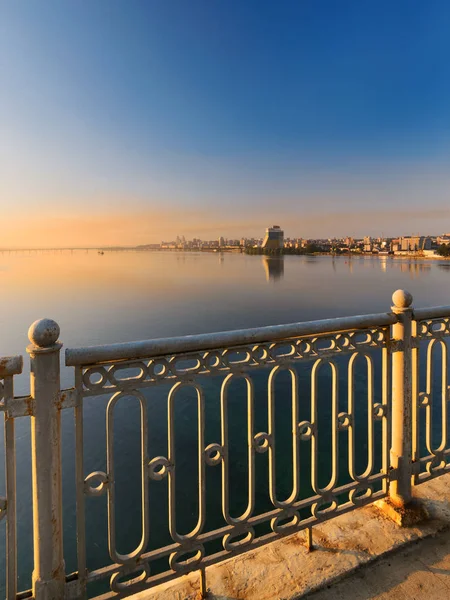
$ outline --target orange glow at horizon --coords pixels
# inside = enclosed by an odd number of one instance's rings
[[[0,248],[40,248],[122,246],[134,246],[173,240],[178,235],[184,235],[189,239],[196,237],[209,240],[222,236],[237,239],[244,237],[263,237],[265,228],[275,222],[280,222],[287,237],[321,238],[353,236],[357,237],[361,230],[367,230],[367,235],[374,235],[374,230],[380,233],[395,224],[396,235],[405,235],[425,227],[428,219],[449,219],[450,209],[409,211],[407,222],[401,210],[383,210],[338,212],[327,211],[298,215],[277,204],[271,210],[265,207],[257,211],[225,212],[219,214],[197,209],[189,210],[152,208],[144,211],[131,208],[124,212],[104,210],[82,214],[10,214],[3,216]]]

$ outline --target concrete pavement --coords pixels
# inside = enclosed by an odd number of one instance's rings
[[[322,590],[306,596],[305,600],[407,600],[450,600],[450,530],[439,532],[435,537],[418,541],[409,547],[375,563],[364,566],[354,573],[341,581],[328,586]]]

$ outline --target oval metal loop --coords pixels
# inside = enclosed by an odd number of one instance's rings
[[[95,497],[103,495],[106,491],[109,484],[109,480],[108,475],[104,472],[100,471],[96,471],[91,473],[85,478],[84,483],[84,493],[89,496],[93,496]]]
[[[428,330],[431,334],[435,336],[437,334],[444,334],[444,333],[446,329],[446,324],[444,319],[433,319],[430,324],[428,328]]]
[[[349,501],[353,503],[356,506],[360,506],[364,504],[368,500],[372,497],[373,493],[373,489],[372,485],[368,484],[361,484],[355,488],[350,491],[349,496]]]
[[[110,585],[112,591],[118,593],[128,590],[134,586],[147,580],[150,576],[150,567],[147,563],[139,566],[134,565],[130,567],[129,566],[125,566],[111,576]],[[140,574],[125,581],[120,581],[120,578],[125,577],[134,573],[140,573]]]
[[[170,568],[177,573],[185,573],[196,569],[204,557],[204,545],[195,545],[190,548],[181,548],[177,551],[170,554],[169,561]],[[195,555],[185,560],[179,560],[184,556],[192,553],[195,552]]]
[[[174,467],[167,458],[163,456],[157,456],[151,460],[148,464],[148,470],[149,478],[156,481],[159,481],[163,479],[167,476],[169,471]]]
[[[297,511],[284,511],[276,517],[272,519],[270,523],[272,531],[276,533],[281,534],[291,529],[296,528],[299,524],[301,520],[300,515]],[[284,523],[283,521],[288,521]]]
[[[224,363],[227,367],[237,367],[249,364],[251,361],[251,351],[247,348],[229,348],[224,351],[222,355],[222,359]],[[245,356],[241,358],[239,355],[241,354]],[[233,359],[233,355],[236,355],[234,361]]]
[[[329,500],[322,499],[321,501],[313,504],[311,508],[311,512],[314,518],[318,519],[322,519],[327,518],[332,515],[336,511],[338,507],[338,503],[335,499]],[[331,506],[324,508],[320,508],[323,506],[330,503],[331,501]]]
[[[104,367],[92,367],[87,369],[83,372],[82,379],[83,383],[86,389],[93,390],[99,389],[104,386],[108,379],[108,373]],[[92,381],[91,379],[93,375],[99,375],[100,377],[99,381]]]
[[[180,377],[195,374],[202,370],[203,366],[203,362],[199,354],[189,356],[177,356],[170,360],[170,369],[173,374]],[[192,362],[192,361],[196,363],[192,366],[187,365],[183,366],[183,363],[188,363]]]
[[[142,393],[136,389],[119,391],[114,394],[109,401],[106,408],[106,421],[107,471],[109,475],[110,483],[108,490],[108,550],[111,558],[114,562],[128,565],[133,563],[142,553],[147,544],[149,532],[148,509],[148,496],[147,443],[148,439],[147,432],[147,411],[146,400]],[[130,398],[139,403],[140,411],[140,458],[139,463],[141,491],[141,513],[142,533],[139,545],[130,552],[125,554],[119,553],[116,546],[116,487],[113,483],[115,477],[114,434],[114,412],[118,403],[124,400],[129,401]]]
[[[205,449],[205,459],[206,463],[210,466],[214,466],[220,463],[223,459],[224,449],[219,443],[213,443],[208,445]]]
[[[252,543],[255,537],[255,530],[251,527],[249,528],[241,529],[239,528],[236,530],[226,534],[223,539],[223,546],[226,551],[231,552],[234,550],[242,548]],[[246,536],[242,539],[237,539],[242,535]]]
[[[322,337],[318,337],[313,339],[312,344],[312,349],[319,355],[336,350],[337,344],[335,337],[329,336],[324,336]]]
[[[204,411],[204,396],[203,389],[199,383],[192,381],[179,381],[170,388],[168,399],[168,460],[171,465],[169,471],[168,496],[169,520],[168,518],[169,532],[173,540],[181,546],[192,542],[202,531],[205,521],[205,469],[204,452],[205,448],[204,437],[205,422]],[[196,524],[189,533],[181,534],[177,532],[176,486],[176,462],[175,405],[177,396],[182,389],[195,390],[197,410],[197,442],[196,440],[198,467],[197,503],[198,517]]]
[[[372,333],[369,331],[365,330],[361,330],[359,331],[353,332],[351,335],[353,344],[356,346],[366,346],[371,344],[372,342]]]
[[[254,437],[254,447],[255,451],[259,453],[263,453],[267,452],[272,442],[272,438],[269,434],[264,432],[259,432]]]
[[[285,343],[281,342],[277,343],[271,345],[268,354],[273,360],[278,361],[284,358],[288,358],[294,356],[296,349],[294,343]],[[285,351],[287,347],[289,349],[286,353]]]
[[[148,374],[148,370],[146,365],[142,362],[133,362],[135,363],[122,364],[120,363],[113,366],[108,372],[109,379],[112,384],[118,386],[129,383],[135,384],[141,382],[145,380]],[[116,374],[120,374],[121,371],[126,371],[133,369],[140,369],[140,374],[136,376],[132,376],[121,378],[116,376]]]

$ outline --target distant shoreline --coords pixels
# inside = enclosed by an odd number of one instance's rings
[[[103,253],[110,252],[157,252],[188,253],[211,254],[244,254],[247,256],[265,256],[269,258],[278,258],[286,256],[306,256],[310,257],[319,256],[325,256],[333,258],[360,259],[380,259],[411,260],[415,261],[420,260],[431,260],[450,261],[450,256],[410,254],[401,255],[395,254],[384,255],[365,253],[343,253],[335,254],[327,252],[317,252],[297,254],[284,253],[280,254],[271,254],[257,253],[259,254],[246,253],[244,249],[240,250],[236,248],[207,248],[201,249],[195,248],[153,248],[131,247],[100,247],[78,248],[69,248],[0,248],[0,254],[7,253],[28,253],[85,252]]]

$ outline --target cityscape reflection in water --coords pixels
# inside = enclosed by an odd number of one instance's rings
[[[266,281],[276,281],[284,277],[284,256],[262,256],[262,260],[264,269],[266,274]]]

